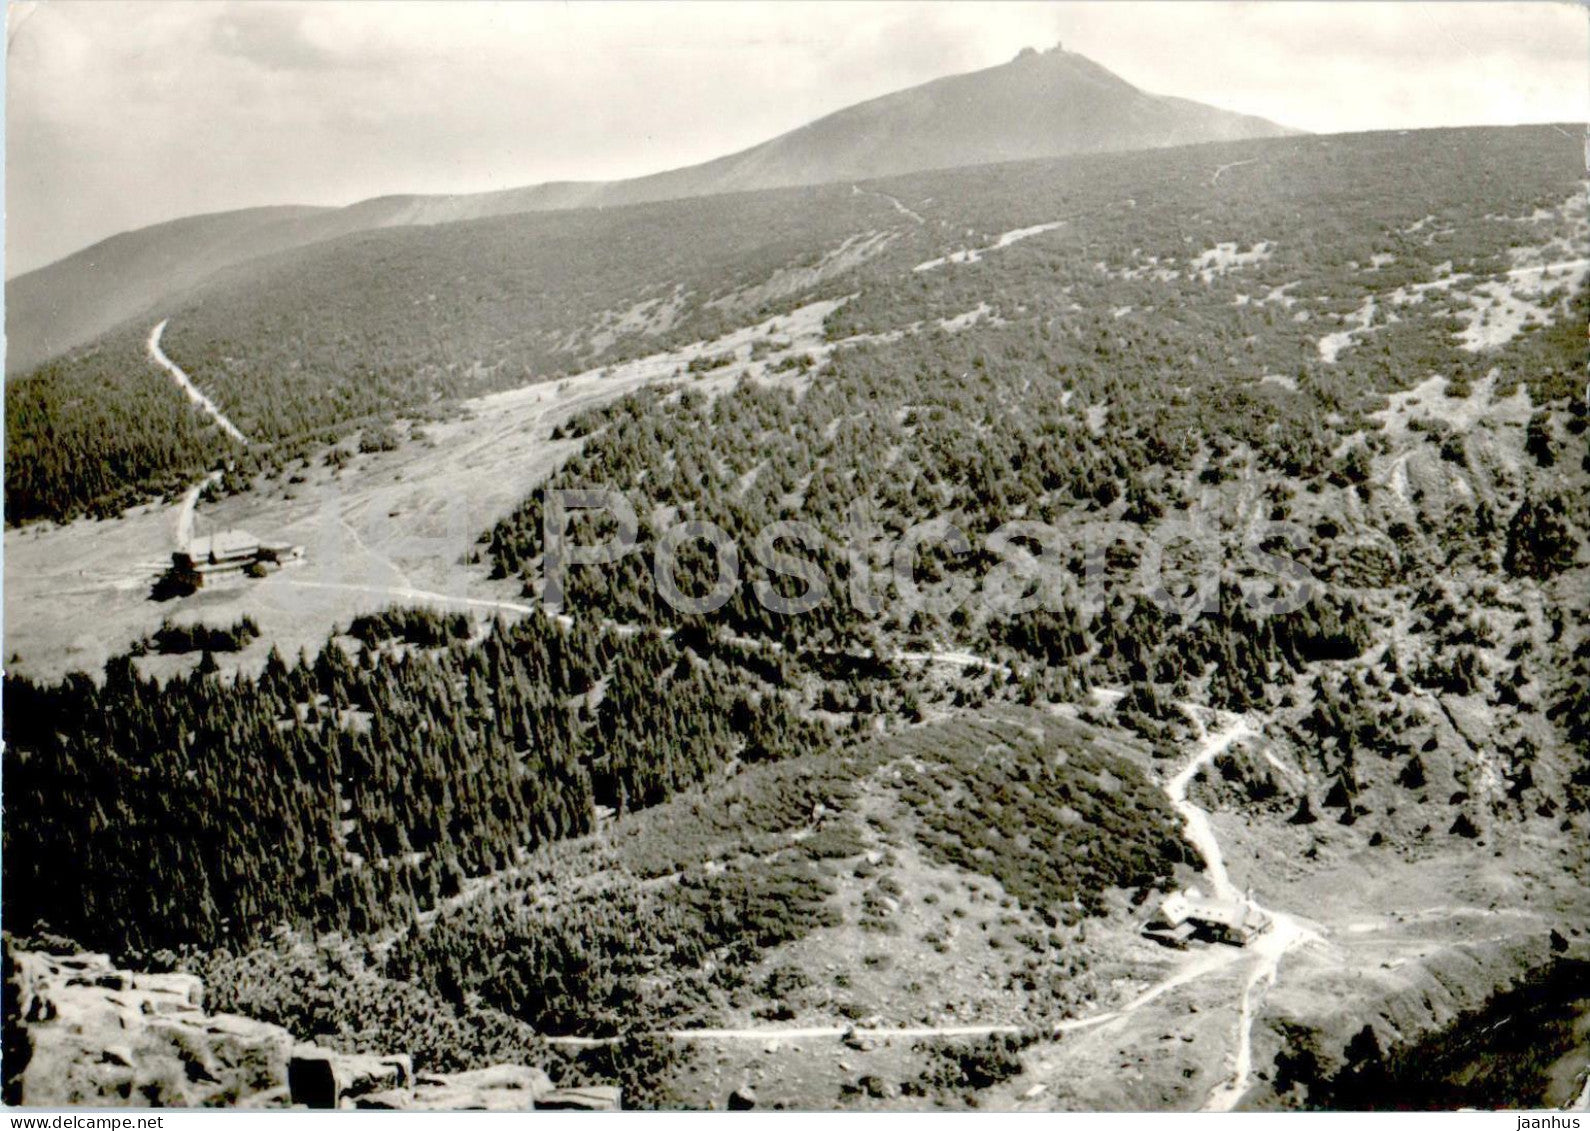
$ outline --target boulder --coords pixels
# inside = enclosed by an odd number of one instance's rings
[[[518,1089],[486,1089],[448,1086],[420,1087],[410,1095],[408,1110],[423,1111],[476,1111],[521,1112],[532,1110],[536,1105],[532,1093]]]
[[[404,1053],[384,1055],[378,1058],[380,1065],[384,1068],[389,1068],[397,1074],[397,1087],[412,1087],[414,1083],[414,1072],[411,1055]]]
[[[8,952],[7,978],[9,983],[8,991],[14,993],[18,1011],[23,1020],[29,1024],[45,1023],[54,1020],[57,1014],[56,1006],[49,996],[45,967],[41,960],[42,956],[26,953]]]
[[[481,1069],[449,1074],[424,1073],[417,1077],[415,1089],[409,1098],[408,1109],[428,1111],[463,1110],[508,1111],[527,1111],[536,1106],[537,1100],[554,1090],[551,1080],[542,1069],[521,1065],[497,1065]]]
[[[114,970],[103,955],[63,956],[12,951],[6,972],[24,1020],[6,1045],[6,1104],[29,1106],[231,1106],[254,1109],[299,1106],[320,1109],[526,1111],[538,1106],[570,1110],[615,1110],[621,1105],[618,1088],[584,1087],[557,1090],[543,1069],[515,1063],[453,1074],[415,1074],[410,1056],[349,1054],[297,1042],[284,1028],[236,1015],[203,1013],[203,981],[188,974],[145,974]]]
[[[203,1008],[204,988],[202,980],[195,975],[183,973],[166,973],[162,974],[135,974],[131,976],[131,989],[147,995],[152,999],[179,1001],[194,1008]]]
[[[543,1095],[554,1090],[553,1084],[546,1072],[539,1068],[521,1065],[496,1065],[481,1069],[430,1077],[452,1087],[486,1090],[521,1091],[529,1093],[533,1097]]]
[[[111,971],[113,967],[107,954],[90,952],[71,955],[34,955],[33,957],[46,960],[58,970],[70,973],[98,972]]]
[[[286,1083],[286,1072],[294,1042],[291,1034],[281,1027],[241,1016],[226,1014],[207,1016],[195,1013],[191,1015],[179,1014],[149,1018],[145,1032],[171,1034],[174,1042],[193,1041],[203,1045],[222,1080],[232,1081],[236,1095],[279,1087]]]
[[[754,1092],[749,1086],[744,1086],[730,1093],[727,1103],[727,1111],[746,1111],[755,1110],[757,1103],[757,1098]]]
[[[354,1106],[361,1110],[411,1110],[414,1105],[414,1093],[403,1089],[392,1089],[370,1093],[357,1097],[354,1101]]]
[[[411,1060],[406,1054],[379,1056],[340,1053],[313,1046],[298,1046],[288,1064],[287,1080],[293,1102],[314,1109],[336,1109],[345,1101],[373,1093],[413,1087],[414,1077]]]
[[[293,1104],[316,1110],[334,1110],[339,1106],[342,1090],[332,1055],[318,1053],[296,1053],[289,1062],[288,1075],[288,1087]]]
[[[273,1109],[285,1109],[291,1106],[290,1092],[285,1083],[276,1087],[253,1093],[240,1096],[235,1104],[236,1108],[248,1110]]]
[[[203,1011],[199,1007],[184,999],[173,996],[160,994],[148,997],[139,1004],[139,1011],[148,1016],[165,1016],[177,1014],[197,1014]]]
[[[241,1098],[284,1084],[291,1036],[279,1027],[239,1017],[205,1017],[188,1003],[203,987],[191,976],[154,976],[157,980],[140,988],[140,975],[108,969],[108,960],[98,955],[63,956],[30,952],[17,955],[19,971],[25,968],[31,1003],[23,1015],[30,1054],[18,1076],[8,1081],[8,1096],[26,1106],[108,1106],[121,1104],[192,1106],[235,1103]]]

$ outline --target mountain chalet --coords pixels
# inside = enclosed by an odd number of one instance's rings
[[[173,552],[170,578],[186,588],[196,590],[228,577],[260,577],[285,565],[304,560],[304,547],[295,544],[266,542],[243,530],[231,530],[192,539],[184,548]]]
[[[1164,899],[1155,913],[1142,928],[1143,934],[1162,944],[1182,949],[1192,940],[1227,943],[1244,947],[1272,926],[1272,918],[1248,898],[1238,897],[1223,899],[1204,895],[1195,888],[1182,892],[1174,892]]]

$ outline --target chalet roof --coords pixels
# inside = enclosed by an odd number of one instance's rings
[[[1231,929],[1245,929],[1256,930],[1263,927],[1269,920],[1264,912],[1245,899],[1220,899],[1205,896],[1195,890],[1171,893],[1161,904],[1155,919],[1174,927],[1185,922],[1216,925]]]
[[[211,536],[193,538],[186,551],[191,559],[198,561],[214,556],[220,558],[251,554],[259,548],[259,539],[244,530],[221,531]]]

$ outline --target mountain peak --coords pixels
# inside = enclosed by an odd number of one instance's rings
[[[934,169],[1092,152],[1132,150],[1290,134],[1294,132],[1272,122],[1185,100],[1149,94],[1096,62],[1057,43],[1044,52],[1028,46],[1005,64],[936,80],[844,109],[747,151],[701,166],[618,185],[623,202],[662,196],[634,197],[634,191],[664,191],[670,196],[871,178]],[[719,187],[681,191],[680,182],[709,176]]]
[[[1062,56],[1072,54],[1066,51],[1062,41],[1057,41],[1053,46],[1043,51],[1031,46],[1023,47],[1012,61],[1035,60],[1045,57],[1058,55]]]

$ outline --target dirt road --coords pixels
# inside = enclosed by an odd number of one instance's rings
[[[175,540],[177,549],[185,551],[191,542],[194,528],[195,509],[200,495],[205,488],[220,481],[221,473],[217,471],[212,473],[196,484],[185,494],[177,513],[175,525]]]
[[[227,435],[243,445],[248,443],[246,437],[221,411],[208,396],[199,389],[182,369],[166,356],[161,347],[161,338],[169,320],[163,320],[152,328],[147,341],[147,350],[151,359],[168,373],[193,403],[209,415]]]
[[[1230,1077],[1212,1091],[1205,1105],[1207,1110],[1230,1110],[1251,1085],[1251,1032],[1253,1019],[1266,989],[1276,981],[1283,957],[1295,947],[1320,937],[1317,932],[1284,913],[1270,911],[1275,924],[1250,948],[1213,946],[1190,955],[1176,971],[1115,1009],[1059,1022],[1050,1029],[1054,1037],[1099,1028],[1128,1018],[1176,989],[1247,961],[1252,965],[1236,1002],[1238,1014]],[[1245,717],[1216,713],[1219,729],[1209,732],[1197,707],[1184,706],[1199,736],[1190,759],[1165,787],[1168,796],[1187,822],[1189,837],[1201,854],[1212,889],[1223,898],[1241,898],[1227,876],[1222,851],[1207,814],[1186,799],[1188,787],[1199,771],[1238,740],[1257,733]],[[668,1030],[660,1034],[674,1041],[773,1042],[843,1038],[849,1035],[877,1040],[970,1037],[1020,1033],[1020,1027],[1009,1025],[947,1025],[923,1027],[877,1028],[838,1026],[715,1028]],[[1002,666],[966,651],[897,652],[897,659],[1004,671]],[[616,1038],[555,1037],[552,1042],[576,1046],[612,1043]]]
[[[1230,1111],[1251,1085],[1253,1020],[1268,988],[1276,982],[1283,958],[1294,948],[1321,939],[1319,932],[1286,913],[1264,908],[1251,900],[1253,906],[1271,917],[1272,925],[1244,950],[1231,953],[1252,959],[1252,967],[1240,994],[1231,1077],[1211,1092],[1204,1110]],[[1211,893],[1222,900],[1244,899],[1229,879],[1222,850],[1207,813],[1186,798],[1191,781],[1220,754],[1242,739],[1258,734],[1245,717],[1212,711],[1221,727],[1210,733],[1198,707],[1183,703],[1183,708],[1200,738],[1188,763],[1165,785],[1167,796],[1186,820],[1188,836],[1203,859]]]
[[[1212,894],[1221,899],[1235,899],[1241,897],[1229,880],[1222,852],[1207,813],[1187,800],[1187,792],[1193,778],[1235,742],[1254,733],[1247,721],[1240,717],[1232,717],[1216,733],[1210,734],[1196,707],[1184,706],[1184,711],[1192,722],[1199,740],[1189,761],[1165,786],[1166,794],[1186,822],[1188,837],[1203,859]]]

